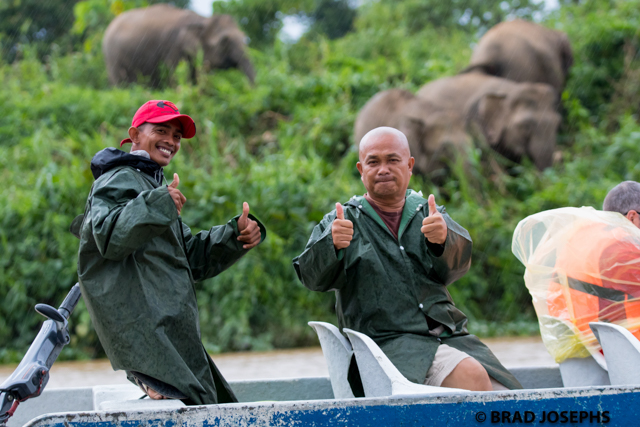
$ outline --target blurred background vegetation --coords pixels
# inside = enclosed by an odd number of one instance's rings
[[[124,137],[134,111],[147,99],[170,99],[198,122],[198,136],[185,143],[165,174],[180,173],[181,189],[188,199],[182,215],[194,231],[225,222],[240,212],[244,200],[269,229],[268,239],[227,272],[198,286],[203,341],[210,352],[307,346],[317,342],[307,320],[334,321],[334,295],[309,292],[298,281],[290,262],[304,247],[312,229],[334,205],[364,191],[357,172],[352,129],[358,110],[378,91],[398,86],[413,91],[432,79],[452,75],[464,68],[479,37],[496,22],[521,16],[568,33],[576,58],[562,99],[564,116],[559,138],[560,152],[555,166],[539,173],[531,164],[509,164],[495,154],[475,151],[471,170],[456,168],[441,189],[417,175],[410,186],[435,197],[474,238],[473,264],[468,275],[449,287],[456,303],[470,318],[470,330],[480,335],[537,334],[537,325],[521,266],[510,251],[512,233],[519,220],[538,211],[560,207],[589,205],[600,209],[605,193],[620,180],[640,180],[640,127],[638,119],[640,0],[564,0],[551,12],[537,1],[523,0],[371,0],[355,3],[345,0],[232,0],[213,3],[213,12],[232,14],[249,38],[250,55],[258,73],[254,88],[239,70],[199,74],[197,84],[190,83],[187,64],[180,65],[167,88],[153,91],[141,86],[109,88],[100,45],[103,32],[112,18],[128,9],[155,3],[141,0],[5,0],[0,5],[0,179],[7,184],[0,193],[0,364],[19,360],[44,320],[32,310],[36,302],[58,305],[76,280],[77,240],[67,231],[72,219],[81,212],[93,180],[88,162],[98,150],[116,145]],[[103,354],[82,302],[72,316],[72,345],[65,347],[64,358],[98,357]],[[282,40],[279,34],[288,16],[306,23],[308,31],[297,40]],[[489,156],[503,164],[508,173],[497,174],[487,165]],[[172,3],[185,8],[189,0],[177,0]]]

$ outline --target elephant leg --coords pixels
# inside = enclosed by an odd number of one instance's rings
[[[157,89],[161,88],[162,84],[162,73],[158,70],[156,70],[150,75],[149,80],[149,84],[151,88]]]
[[[188,64],[189,62],[190,73],[191,77],[191,81],[194,86],[197,85],[197,71],[195,62],[193,59],[189,59]]]

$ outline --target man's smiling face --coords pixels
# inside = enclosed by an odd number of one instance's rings
[[[168,122],[153,124],[155,123],[145,123],[137,128],[131,126],[129,133],[133,143],[132,147],[132,151],[139,150],[144,150],[149,154],[151,159],[163,167],[168,165],[174,156],[179,151],[182,135],[182,126],[179,120],[175,119]]]

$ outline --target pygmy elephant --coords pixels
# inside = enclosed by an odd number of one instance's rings
[[[472,140],[465,130],[463,117],[457,111],[445,111],[405,90],[397,89],[392,89],[378,93],[366,103],[359,113],[355,123],[354,135],[357,144],[367,132],[377,127],[386,126],[397,128],[405,134],[408,140],[412,156],[416,159],[413,171],[422,175],[426,175],[436,181],[446,172],[445,168],[450,161],[467,158],[466,150],[472,148]]]
[[[232,17],[225,15],[215,15],[208,18],[203,17],[190,10],[178,9],[165,4],[159,4],[147,8],[135,9],[122,13],[109,24],[103,39],[103,51],[111,84],[132,83],[140,76],[149,77],[152,87],[160,84],[163,65],[171,72],[182,59],[186,60],[190,63],[192,81],[196,78],[195,61],[198,50],[203,49],[204,69],[223,69],[236,67],[243,71],[253,84],[256,73],[245,51],[245,35],[237,26]]]
[[[464,116],[467,130],[471,132],[478,132],[491,148],[514,162],[520,162],[523,157],[529,157],[539,170],[551,166],[556,145],[556,135],[560,117],[555,108],[557,93],[550,85],[541,83],[518,83],[503,78],[488,76],[477,71],[437,80],[424,86],[418,91],[417,96],[445,109],[459,109]]]
[[[537,24],[522,20],[516,20],[500,23],[493,27],[481,38],[473,52],[469,66],[462,72],[481,71],[487,74],[505,78],[518,82],[536,82],[549,84],[557,91],[558,96],[562,93],[568,72],[573,62],[573,56],[569,40],[566,34],[562,32],[546,28]]]

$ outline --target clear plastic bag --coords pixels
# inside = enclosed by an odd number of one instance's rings
[[[602,351],[588,324],[593,321],[606,321],[624,326],[640,339],[640,229],[619,213],[598,211],[588,207],[578,208],[564,208],[542,212],[527,217],[518,224],[514,233],[512,244],[512,252],[526,267],[524,279],[531,296],[539,321],[542,339],[548,350],[558,363],[572,357],[585,357]]]

